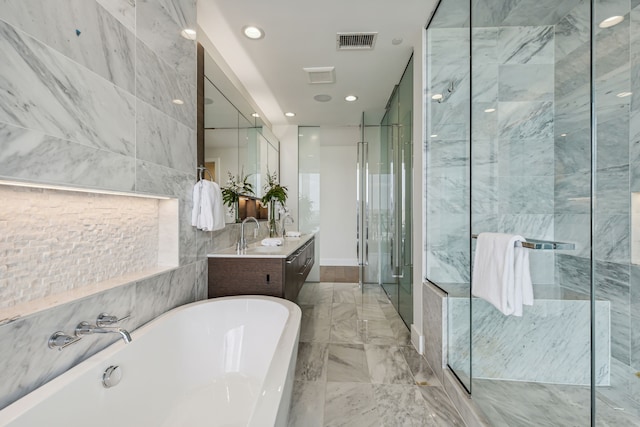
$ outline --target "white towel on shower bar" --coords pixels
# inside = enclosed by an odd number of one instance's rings
[[[472,278],[472,295],[485,299],[506,315],[523,316],[523,305],[533,305],[533,290],[530,272],[528,249],[523,248],[519,243],[516,247],[516,242],[522,242],[526,241],[522,236],[497,233],[480,233],[477,239]]]

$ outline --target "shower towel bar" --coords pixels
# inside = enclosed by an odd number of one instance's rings
[[[575,244],[571,243],[550,241],[541,240],[533,239],[526,239],[526,242],[520,242],[522,247],[535,250],[575,250]],[[476,239],[479,236],[476,234],[472,234],[472,238]]]

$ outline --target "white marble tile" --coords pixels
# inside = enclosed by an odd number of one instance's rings
[[[181,31],[186,28],[197,29],[195,0],[136,0],[136,33],[139,39],[143,42],[157,54],[168,64],[184,77],[189,77],[194,74],[196,66],[195,41],[186,39],[181,36]]]
[[[324,419],[325,383],[317,382],[295,381],[294,386],[291,407],[288,424],[289,427],[298,427],[302,426],[309,427],[323,427]]]
[[[429,425],[445,427],[462,426],[466,425],[462,418],[441,386],[429,387],[421,386],[419,389],[426,403],[428,410],[428,414]]]
[[[133,156],[135,131],[135,103],[132,95],[84,68],[36,40],[0,21],[0,54],[4,59],[0,72],[0,121],[22,127],[39,130],[49,135],[125,155]]]
[[[43,2],[36,0],[3,0],[0,6],[0,18],[20,30],[39,40],[58,52],[129,92],[134,94],[134,71],[135,39],[134,34],[126,28],[115,18],[94,1],[78,0],[63,0],[55,2]],[[81,31],[78,36],[76,30]]]
[[[95,0],[102,6],[131,31],[135,31],[136,22],[135,21],[135,0]]]
[[[501,139],[510,139],[514,140],[527,139],[544,139],[553,137],[553,103],[541,101],[531,101],[527,102],[500,102],[498,108],[499,135]]]
[[[397,426],[430,426],[439,425],[433,423],[426,403],[422,396],[419,387],[414,385],[406,385],[374,384],[374,391],[375,398],[383,425],[388,427]]]
[[[393,346],[385,346],[366,344],[365,349],[370,378],[372,383],[376,384],[416,384],[412,375],[402,352],[399,347]]]
[[[499,66],[498,89],[498,97],[499,101],[553,101],[554,97],[554,64],[505,64]]]
[[[179,121],[186,126],[192,129],[196,128],[196,88],[194,84],[195,68],[191,76],[184,76],[174,69],[142,42],[138,41],[136,45],[136,96],[156,108]],[[184,104],[177,104],[172,101],[176,99],[182,100]]]
[[[138,101],[136,104],[137,108],[136,123],[136,155],[138,159],[158,164],[189,173],[196,170],[196,134],[194,130],[184,125],[144,102]]]
[[[328,344],[324,343],[315,343],[299,342],[295,376],[296,380],[305,381],[326,381],[328,350]]]
[[[578,5],[567,15],[556,24],[555,29],[555,54],[556,60],[562,59],[578,47],[589,43],[590,35],[590,9],[588,1],[580,1]]]
[[[194,301],[193,296],[193,292],[197,277],[196,264],[194,263],[151,278],[140,281],[136,283],[136,308],[133,314],[138,322],[142,323],[146,323],[152,320],[161,314],[171,309]]]
[[[197,273],[196,285],[194,289],[193,301],[197,301],[204,300],[208,298],[208,262],[206,259],[204,260],[197,261],[196,267]]]
[[[339,383],[329,382],[326,386],[324,420],[324,427],[336,427],[340,426],[349,427],[380,427],[383,425],[379,417],[376,402],[374,399],[373,386],[370,384],[366,384],[343,382]]]
[[[479,27],[474,25],[472,32],[472,50],[474,66],[473,66],[475,71],[476,64],[499,64],[497,45],[498,47],[498,38],[499,28],[495,27]]]
[[[423,286],[423,331],[425,335],[425,358],[436,374],[437,377],[441,382],[443,378],[443,367],[446,363],[447,333],[446,326],[447,313],[446,308],[445,294],[427,281]]]
[[[535,2],[514,2],[508,14],[502,22],[503,25],[508,26],[523,25],[521,26],[544,25],[553,25],[575,7],[579,0],[565,0],[560,3],[553,0],[540,0]]]
[[[491,305],[480,299],[473,299],[473,373],[475,378],[484,378],[567,384],[590,384],[590,357],[589,300],[559,300],[535,299],[533,307],[525,307],[523,318],[504,316]],[[469,323],[464,321],[469,309],[469,298],[449,298],[449,309],[456,322],[449,322],[449,363],[453,366],[465,366],[469,364],[468,349]],[[597,342],[601,343],[598,349],[597,383],[603,385],[609,384],[610,329],[604,326],[609,324],[610,302],[599,300],[596,304],[597,322],[604,327],[598,329]]]
[[[423,386],[441,386],[441,382],[437,377],[424,356],[418,354],[414,347],[410,345],[400,347],[409,368],[415,380],[416,385]]]
[[[340,382],[370,382],[369,372],[364,345],[358,344],[330,344],[328,350],[327,381]]]
[[[505,64],[524,64],[528,63],[545,64],[554,64],[554,33],[553,26],[523,27],[514,26],[512,27],[500,27],[498,37],[498,50],[500,63]]]
[[[39,131],[0,123],[0,175],[6,178],[15,178],[38,182],[51,183],[125,191],[133,191],[135,186],[135,163],[133,158],[47,135]]]
[[[629,215],[601,214],[595,216],[595,233],[593,247],[593,257],[598,260],[627,264],[630,262],[630,238],[629,234],[630,220]]]
[[[302,310],[302,314],[300,334],[300,342],[329,342],[331,329],[331,305],[307,305],[299,304]]]

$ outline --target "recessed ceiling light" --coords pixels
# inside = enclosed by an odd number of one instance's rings
[[[294,117],[296,114],[292,112],[287,112],[286,111],[285,116],[290,117]]]
[[[184,101],[180,99],[173,99],[172,102],[177,105],[183,105],[184,103]]]
[[[433,138],[438,137],[438,135],[437,134],[433,134],[429,136]]]
[[[357,100],[358,98],[357,96],[353,95],[349,95],[345,97],[345,101],[349,102],[353,102]]]
[[[319,102],[327,102],[331,100],[333,98],[329,95],[325,94],[320,94],[315,96],[314,95],[314,99]]]
[[[261,116],[257,113],[255,112],[250,115],[255,118],[259,118]]]
[[[620,92],[622,93],[618,93],[616,96],[620,98],[627,97],[633,94],[631,93],[633,92]]]
[[[264,37],[264,31],[261,29],[255,26],[246,26],[244,27],[243,28],[243,34],[247,37],[253,40],[255,40],[260,39]]]
[[[181,31],[181,36],[186,39],[191,40],[195,40],[196,38],[196,31],[190,28],[186,28]]]
[[[568,136],[567,135],[566,133],[563,133],[559,136],[564,137]]]
[[[497,110],[494,108],[487,108],[489,109],[485,109],[484,112],[489,113],[495,112]]]
[[[603,20],[599,25],[600,28],[607,28],[611,27],[620,23],[624,20],[624,16],[613,16]]]
[[[441,100],[443,97],[443,95],[441,94],[435,94],[430,97],[434,100]]]

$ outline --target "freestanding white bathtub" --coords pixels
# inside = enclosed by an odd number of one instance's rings
[[[220,298],[198,302],[174,309],[132,333],[133,342],[126,344],[121,340],[0,411],[0,426],[23,427],[56,426],[81,427],[123,427],[286,426],[291,398],[301,315],[299,307],[289,301],[270,297],[248,296]],[[118,366],[123,376],[119,384],[107,389],[102,383],[104,371],[111,366]]]

